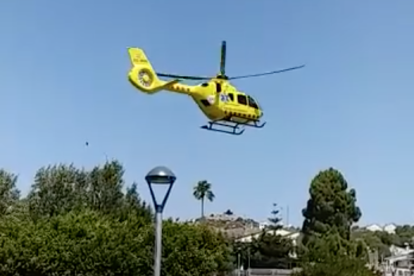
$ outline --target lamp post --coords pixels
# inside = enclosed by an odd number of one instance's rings
[[[156,222],[155,220],[156,228],[155,236],[154,269],[154,276],[161,276],[161,264],[162,242],[162,214],[173,185],[176,179],[176,177],[172,171],[166,167],[162,166],[159,166],[154,168],[146,175],[145,179],[148,184],[153,202],[156,213]],[[157,200],[154,192],[153,185],[164,186],[168,185],[167,190],[163,198],[160,202]]]

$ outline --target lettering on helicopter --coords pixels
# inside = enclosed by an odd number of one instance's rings
[[[224,93],[220,94],[220,100],[223,102],[228,102],[229,100],[229,96],[226,94],[222,94]]]
[[[133,58],[133,62],[136,63],[148,63],[148,60],[139,53],[136,53],[134,57]]]

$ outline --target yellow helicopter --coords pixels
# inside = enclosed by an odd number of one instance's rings
[[[294,70],[304,67],[304,65],[294,67],[265,73],[232,77],[227,77],[225,73],[226,55],[226,42],[223,40],[221,50],[220,73],[214,77],[205,77],[176,75],[160,73],[155,72],[144,51],[139,48],[128,48],[130,59],[132,63],[132,67],[129,72],[128,78],[132,85],[141,91],[148,94],[153,94],[162,90],[183,94],[190,96],[209,120],[208,124],[200,127],[207,130],[216,131],[236,135],[241,135],[245,129],[239,130],[239,126],[247,126],[257,128],[262,128],[267,123],[260,124],[260,119],[263,115],[263,111],[259,104],[254,98],[247,94],[240,91],[233,85],[229,81],[231,80],[269,75]],[[180,83],[181,80],[199,80],[204,82],[194,86]],[[157,77],[173,78],[173,80],[165,81]],[[214,127],[219,125],[222,129]]]

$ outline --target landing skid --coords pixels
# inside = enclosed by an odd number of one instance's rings
[[[245,130],[246,129],[239,130],[239,126],[247,126],[257,128],[263,128],[267,122],[263,122],[265,123],[259,125],[257,121],[250,121],[246,123],[238,123],[230,121],[224,120],[219,120],[217,121],[212,121],[208,122],[208,125],[205,125],[200,128],[204,129],[233,135],[242,135]],[[213,128],[215,127],[213,126],[220,126],[225,128],[223,129]]]

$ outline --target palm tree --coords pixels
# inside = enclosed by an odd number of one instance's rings
[[[205,199],[206,199],[211,202],[214,200],[215,196],[211,189],[212,184],[206,181],[207,180],[203,180],[198,182],[196,186],[194,188],[193,193],[194,197],[198,200],[201,200],[201,217],[204,218],[204,205]]]

